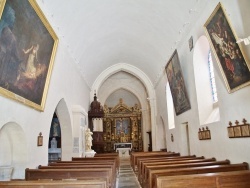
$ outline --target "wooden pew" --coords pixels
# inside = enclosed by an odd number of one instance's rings
[[[41,180],[31,181],[0,181],[0,187],[6,188],[4,187],[17,188],[28,188],[26,187],[33,188],[57,188],[67,187],[74,188],[80,188],[78,187],[85,188],[106,188],[107,186],[106,182],[105,180],[97,179],[96,180],[92,181],[94,180],[45,180],[39,181]]]
[[[119,167],[119,156],[104,156],[102,157],[98,157],[88,158],[76,157],[72,157],[72,161],[77,161],[75,162],[84,161],[96,161],[94,162],[101,161],[101,162],[108,161],[114,161],[116,162],[116,166]]]
[[[168,157],[173,156],[180,156],[180,154],[178,153],[170,152],[166,152],[160,151],[158,152],[151,152],[145,153],[147,152],[133,153],[131,155],[131,166],[134,171],[137,171],[137,159],[140,158],[150,158],[154,156],[156,157],[157,155],[157,157],[160,156],[166,156],[164,157],[170,156]]]
[[[88,179],[86,180],[92,179],[96,179],[105,178],[107,182],[108,187],[113,188],[115,188],[116,182],[116,178],[112,176],[112,169],[108,168],[99,168],[95,169],[93,168],[73,169],[28,169],[28,167],[25,171],[25,180],[29,181],[30,180],[49,179],[57,180],[68,179],[74,179],[81,180]]]
[[[170,176],[166,176],[158,177],[157,180],[157,185],[156,183],[157,188],[210,188],[249,188],[250,186],[250,171],[248,170],[243,170],[243,171],[221,172],[216,173],[196,174],[188,175]]]
[[[113,170],[117,172],[115,173],[118,174],[119,172],[119,166],[117,166],[117,162],[113,160],[89,160],[87,161],[61,161],[54,163],[49,163],[48,166],[69,166],[73,165],[77,166],[78,164],[78,166],[83,165],[104,165],[102,164],[108,165],[112,165],[115,170]]]
[[[45,166],[40,165],[39,164],[38,169],[77,169],[81,168],[79,169],[86,168],[95,168],[93,169],[100,168],[108,168],[112,169],[112,177],[116,178],[118,173],[114,164],[83,164],[79,163],[75,164],[69,163],[63,163],[59,165]]]
[[[135,163],[135,160],[137,156],[139,156],[146,155],[144,156],[149,155],[159,154],[166,153],[164,154],[169,153],[175,153],[173,152],[159,151],[155,151],[147,152],[149,151],[145,151],[143,152],[131,152],[130,159],[131,165]]]
[[[100,157],[113,156],[119,156],[119,153],[115,152],[116,153],[101,153],[97,154],[99,153],[95,154],[94,158],[95,157]]]
[[[143,187],[155,188],[156,186],[156,179],[161,176],[169,176],[178,175],[197,174],[207,173],[222,172],[233,171],[248,170],[248,163],[243,163],[239,164],[221,165],[206,166],[198,167],[183,168],[167,169],[153,170],[149,170],[149,176],[148,181],[146,181]]]
[[[147,158],[141,157],[137,158],[137,170],[138,172],[141,167],[141,163],[142,163],[146,161],[164,161],[164,159],[173,159],[173,160],[177,159],[182,160],[183,158],[187,159],[194,158],[198,158],[194,155],[189,155],[191,156],[155,156],[157,157],[151,156],[153,157]],[[201,158],[205,158],[203,157],[198,157]]]
[[[183,168],[200,167],[205,166],[222,165],[229,165],[230,163],[230,161],[228,160],[225,160],[221,161],[214,161],[206,162],[190,163],[174,164],[175,163],[165,165],[155,166],[149,166],[145,168],[145,172],[141,177],[140,182],[142,183],[146,181],[142,181],[145,180],[149,177],[149,171],[151,170],[172,169],[179,168]]]
[[[163,157],[147,158],[138,158],[137,171],[136,171],[138,175],[139,176],[142,172],[144,168],[145,164],[151,163],[164,162],[177,161],[194,160],[204,159],[204,157],[187,156],[180,157],[178,156],[176,157]]]
[[[155,166],[168,165],[177,164],[175,165],[180,164],[192,163],[207,162],[212,162],[217,160],[214,158],[209,158],[205,159],[204,157],[196,157],[198,158],[193,158],[181,160],[180,159],[174,160],[170,160],[158,161],[154,162],[156,161],[146,161],[142,162],[141,166],[141,170],[140,175],[138,172],[138,179],[139,181],[139,176],[144,176],[144,175],[146,172],[146,167]]]

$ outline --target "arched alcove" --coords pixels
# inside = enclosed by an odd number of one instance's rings
[[[210,49],[209,43],[206,37],[207,36],[202,35],[197,41],[194,47],[193,60],[194,66],[195,82],[197,97],[198,109],[199,115],[200,125],[202,125],[210,123],[217,121],[219,121],[220,117],[219,112],[219,108],[213,103],[212,90],[210,80],[209,71],[208,60]]]
[[[21,126],[14,122],[7,122],[0,130],[0,143],[4,143],[5,144],[0,144],[0,166],[11,166],[14,168],[12,176],[13,179],[18,178],[24,178],[24,173],[23,173],[26,167],[28,155],[27,147],[27,143],[26,136]]]

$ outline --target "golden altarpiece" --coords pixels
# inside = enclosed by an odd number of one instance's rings
[[[104,153],[115,152],[118,143],[126,147],[127,144],[132,145],[132,151],[143,151],[142,131],[141,126],[141,110],[136,103],[132,108],[123,103],[123,99],[120,99],[118,104],[113,107],[107,107],[105,104],[103,108],[97,100],[95,95],[94,100],[91,104],[91,108],[89,112],[89,126],[93,134],[93,144],[92,149],[99,153]],[[103,131],[99,132],[93,131],[93,125],[92,118],[97,118],[95,117],[103,118]],[[92,108],[98,106],[99,110],[94,109]],[[100,114],[96,111],[101,112]],[[94,114],[97,113],[97,115]]]

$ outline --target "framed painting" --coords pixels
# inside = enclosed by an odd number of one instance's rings
[[[223,7],[221,3],[219,3],[214,10],[209,18],[204,25],[205,31],[209,39],[211,46],[220,69],[227,88],[228,92],[231,93],[250,84],[250,74],[248,62],[246,61],[245,56],[241,47],[236,41],[238,40],[226,15]]]
[[[176,49],[173,54],[167,64],[165,68],[166,71],[169,84],[171,93],[172,95],[176,115],[178,115],[190,109],[191,109],[191,107],[187,93],[184,81],[180,64],[178,54]]]
[[[45,103],[55,55],[58,43],[58,38],[39,7],[35,0],[20,1],[18,0],[2,0],[0,6],[0,13],[1,17],[0,22],[0,48],[5,50],[0,50],[0,94],[7,97],[15,100],[40,111],[44,110]]]
[[[126,136],[125,135],[127,136],[130,135],[130,119],[128,118],[117,118],[116,120],[115,118],[116,134],[117,135],[122,136]]]

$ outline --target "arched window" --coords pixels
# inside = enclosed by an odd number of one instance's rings
[[[173,113],[175,113],[173,104],[173,100],[169,84],[169,82],[167,82],[166,89],[166,97],[167,105],[168,121],[168,125],[169,129],[171,129],[175,128],[175,118],[174,120],[175,114]]]

